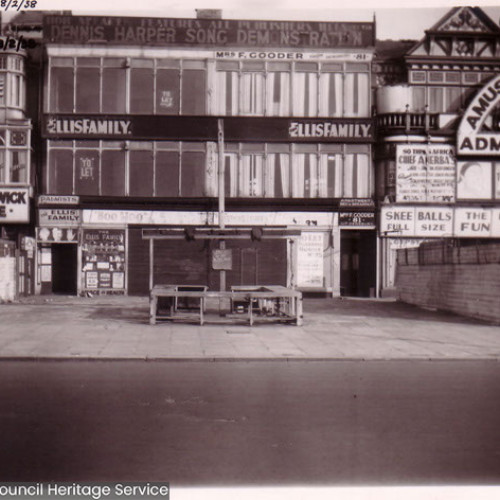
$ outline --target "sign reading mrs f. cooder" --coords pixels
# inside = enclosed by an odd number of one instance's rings
[[[458,153],[465,155],[491,155],[500,156],[500,132],[486,130],[485,124],[486,120],[500,101],[500,75],[491,80],[479,91],[468,107],[461,121],[457,135]]]

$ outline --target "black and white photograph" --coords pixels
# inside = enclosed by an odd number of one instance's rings
[[[143,4],[129,0],[0,0],[0,500],[270,500],[491,499],[500,493],[500,2],[363,1],[291,0],[152,0]]]

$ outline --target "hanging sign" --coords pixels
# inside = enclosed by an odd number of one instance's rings
[[[233,266],[232,265],[232,249],[214,249],[212,252],[212,270],[232,270]]]

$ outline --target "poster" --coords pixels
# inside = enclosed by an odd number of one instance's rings
[[[447,203],[455,201],[455,168],[454,147],[446,145],[402,144],[396,146],[396,202],[418,202]]]
[[[457,167],[457,199],[492,199],[492,162],[476,161],[459,161]]]
[[[320,232],[303,232],[298,242],[298,258],[297,281],[298,287],[323,287],[324,275],[323,249],[324,239],[324,233]]]

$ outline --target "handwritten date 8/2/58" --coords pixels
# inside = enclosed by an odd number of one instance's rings
[[[29,9],[33,9],[37,7],[37,0],[0,0],[0,9],[7,11],[10,9],[18,11],[22,9],[25,10]]]

